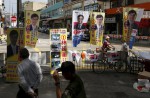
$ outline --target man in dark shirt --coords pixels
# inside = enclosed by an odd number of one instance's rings
[[[83,83],[79,76],[75,73],[75,66],[72,62],[68,61],[64,62],[63,62],[61,66],[62,67],[58,69],[54,72],[53,77],[55,81],[56,88],[56,92],[57,98],[86,98],[86,94],[85,92]],[[70,81],[64,92],[62,93],[60,86],[60,82],[58,72],[61,71],[62,71],[62,75],[63,75],[65,79]]]

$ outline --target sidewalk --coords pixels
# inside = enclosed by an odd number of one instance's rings
[[[86,92],[87,94],[87,98],[149,98],[150,94],[150,93],[140,93],[133,89],[133,83],[136,82],[137,78],[137,75],[135,75],[127,73],[106,72],[102,74],[96,74],[91,71],[81,71],[77,72],[81,77],[84,83]],[[42,69],[44,68],[45,73],[44,74],[43,80],[39,88],[39,98],[56,98],[55,92],[55,88],[54,83],[52,77],[48,74],[49,69],[48,67],[42,67]],[[3,79],[4,78],[0,78],[0,98],[15,98],[17,93],[18,89],[17,83],[5,83]],[[61,82],[61,87],[64,89],[66,86],[68,82],[63,80]]]

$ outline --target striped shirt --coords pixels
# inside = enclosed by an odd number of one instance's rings
[[[37,89],[37,88],[41,81],[43,76],[42,77],[42,72],[39,64],[35,62],[30,60],[27,58],[28,59],[24,59],[18,66],[18,73],[20,80],[20,85],[24,90],[26,92],[30,92],[34,93],[33,89]]]

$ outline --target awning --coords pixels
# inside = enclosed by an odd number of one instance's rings
[[[143,8],[145,10],[150,10],[150,2],[146,2],[148,3],[137,4],[126,6],[124,7],[130,7]],[[123,9],[123,7],[117,7],[119,8],[115,8],[107,9],[105,10],[106,14],[115,14],[122,13]]]

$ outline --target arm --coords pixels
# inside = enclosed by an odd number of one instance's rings
[[[60,70],[58,69],[54,72],[53,77],[55,81],[56,90],[56,94],[57,98],[61,98],[62,94],[62,92],[60,86],[60,82],[58,72],[57,70]]]
[[[35,63],[35,66],[37,74],[37,80],[34,85],[33,88],[34,89],[38,88],[39,85],[42,80],[43,77],[42,72],[42,71],[39,64],[37,63]]]

